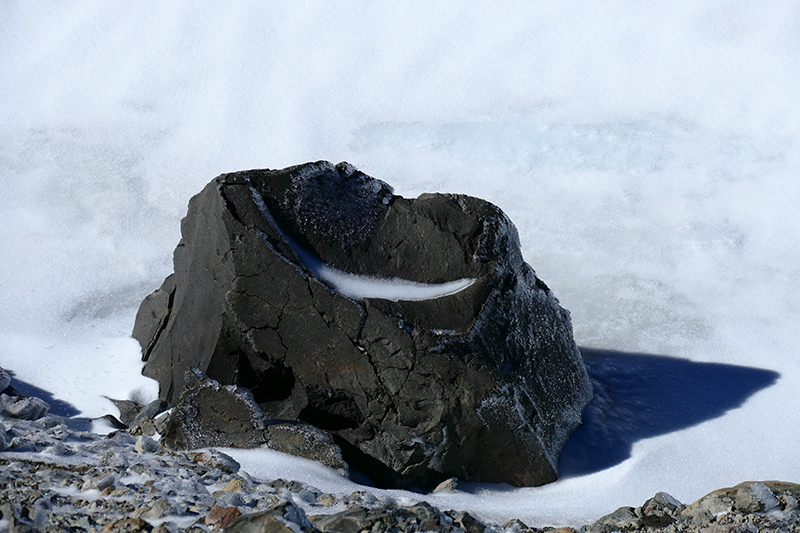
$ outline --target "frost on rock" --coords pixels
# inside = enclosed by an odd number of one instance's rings
[[[190,369],[191,375],[187,382],[187,389],[166,421],[162,444],[169,449],[194,449],[217,446],[245,448],[258,446],[266,442],[264,432],[264,417],[249,390],[231,386],[222,386],[216,381],[209,378],[196,369]]]
[[[159,381],[161,399],[180,404],[171,416],[184,430],[163,433],[168,446],[213,445],[223,434],[240,446],[262,446],[273,420],[313,426],[332,438],[346,464],[384,486],[435,486],[447,477],[535,486],[555,480],[558,456],[591,396],[591,386],[573,337],[569,314],[523,259],[516,227],[498,207],[478,198],[452,194],[425,194],[409,199],[393,195],[391,187],[343,163],[316,162],[280,170],[254,170],[221,175],[190,201],[174,257],[175,272],[141,307],[135,328],[146,359],[145,374]],[[216,384],[198,387],[188,368],[197,368]],[[231,429],[219,412],[236,411],[237,428]],[[182,408],[178,399],[192,399]],[[246,389],[249,397],[235,396]]]
[[[367,176],[348,163],[333,166],[326,161],[300,167],[298,172],[292,175],[291,184],[280,202],[279,217],[289,227],[296,226],[304,235],[313,234],[325,241],[335,243],[343,249],[355,246],[367,239],[375,233],[387,209],[393,193],[393,188],[384,182]]]

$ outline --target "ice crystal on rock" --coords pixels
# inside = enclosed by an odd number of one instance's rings
[[[354,246],[373,235],[387,210],[393,191],[392,187],[381,181],[367,176],[346,162],[334,166],[326,161],[304,166],[293,176],[280,205],[284,214],[283,219],[293,220],[305,234],[316,234],[323,240],[336,243],[344,249]]]

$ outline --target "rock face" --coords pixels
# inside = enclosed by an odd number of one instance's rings
[[[193,369],[184,381],[185,392],[181,396],[180,401],[165,420],[161,442],[164,447],[171,450],[181,450],[211,447],[234,447],[241,448],[264,447],[317,461],[347,476],[348,468],[341,455],[341,451],[333,442],[329,434],[311,425],[301,422],[281,423],[267,420],[249,390],[232,385],[224,386]]]
[[[162,399],[178,404],[187,370],[194,367],[221,384],[248,388],[266,419],[306,422],[331,433],[351,467],[372,477],[376,484],[390,486],[434,485],[447,477],[535,486],[555,480],[559,451],[578,424],[592,389],[573,337],[569,315],[522,257],[515,227],[499,208],[482,200],[462,195],[426,194],[412,200],[393,195],[391,187],[344,164],[317,162],[281,170],[258,170],[221,175],[190,201],[174,257],[175,272],[140,307],[133,333],[143,347],[144,373],[158,380]]]

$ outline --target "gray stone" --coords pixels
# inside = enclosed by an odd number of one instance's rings
[[[44,428],[53,428],[61,425],[65,423],[64,418],[56,415],[49,414],[45,416],[36,420],[36,424]]]
[[[138,310],[132,335],[142,346],[144,360],[146,360],[156,341],[166,325],[172,305],[175,292],[175,275],[172,274],[166,278],[161,287],[146,297],[143,301]]]
[[[502,529],[508,533],[527,533],[533,531],[525,523],[518,519],[511,519],[502,525]],[[472,533],[468,532],[465,528],[465,533]]]
[[[248,514],[240,517],[223,529],[224,533],[318,533],[317,529],[311,521],[309,521],[302,509],[291,503],[285,502],[270,509]]]
[[[10,375],[0,366],[0,393],[10,386],[11,380]]]
[[[653,497],[647,500],[641,508],[640,518],[644,526],[655,528],[664,527],[675,522],[676,520],[675,516],[680,514],[686,507],[668,493],[660,492]]]
[[[129,425],[131,430],[134,430],[138,428],[144,420],[151,420],[173,406],[169,403],[160,399],[156,399],[140,409]]]
[[[766,513],[782,506],[781,499],[785,500],[789,497],[794,499],[800,497],[800,485],[791,483],[771,481],[763,482],[746,482],[732,487],[715,490],[688,506],[682,514],[691,519],[693,523],[698,524],[708,523],[714,515],[733,512],[743,514]]]
[[[117,480],[117,476],[114,474],[101,474],[84,480],[80,490],[84,491],[94,489],[101,491],[109,487],[113,487]]]
[[[17,436],[11,440],[9,448],[17,452],[38,452],[36,444],[32,441],[23,437]]]
[[[277,451],[317,461],[345,475],[349,468],[342,458],[341,451],[328,434],[312,425],[300,422],[268,423],[249,390],[233,386],[222,386],[195,370],[192,377],[185,382],[189,388],[181,397],[178,404],[165,421],[161,444],[171,450],[192,449],[215,446],[225,446],[243,448],[265,446]]]
[[[138,438],[134,446],[134,450],[139,454],[148,453],[155,453],[160,452],[161,448],[156,441],[149,437],[141,434]]]
[[[183,394],[165,422],[164,432],[160,442],[162,446],[170,450],[186,450],[209,447],[253,448],[267,443],[263,413],[253,399],[249,390],[231,386],[223,386],[194,369],[189,372],[190,376],[186,381],[187,390]]]
[[[631,507],[621,507],[612,513],[604,516],[592,524],[584,527],[585,533],[609,533],[620,530],[625,531],[640,529],[643,525],[641,519],[636,516],[635,509]]]
[[[216,491],[211,495],[215,498],[215,506],[232,507],[244,506],[245,502],[241,494],[230,491]]]
[[[171,511],[171,508],[169,500],[165,498],[160,498],[152,504],[148,510],[141,514],[141,518],[146,519],[158,519],[163,517],[163,516]]]
[[[435,493],[451,493],[460,492],[457,487],[459,481],[455,478],[449,478],[438,485],[430,492]]]
[[[5,428],[3,424],[0,424],[0,452],[1,452],[8,448],[11,442],[11,439],[7,433]]]
[[[270,449],[316,461],[337,471],[343,475],[348,475],[348,465],[344,462],[340,448],[334,443],[329,434],[309,424],[296,423],[285,423],[271,424],[266,427],[267,445]]]
[[[120,415],[119,419],[126,427],[130,425],[137,415],[143,406],[135,401],[127,400],[118,400],[106,397],[110,401],[115,404],[115,405],[119,411]]]
[[[332,433],[350,467],[369,474],[378,485],[432,486],[449,477],[535,486],[555,480],[559,451],[580,422],[582,410],[591,397],[591,386],[573,338],[569,315],[522,257],[515,227],[496,205],[463,195],[435,194],[408,199],[392,195],[391,187],[344,164],[318,162],[278,171],[249,171],[219,176],[191,201],[174,256],[175,274],[141,305],[133,332],[142,345],[145,374],[158,380],[162,399],[177,403],[183,392],[186,369],[197,368],[222,386],[204,390],[209,403],[228,402],[225,384],[248,388],[265,418],[305,422]],[[472,279],[470,286],[452,294],[421,300],[400,300],[354,295],[325,276],[322,270],[333,267],[352,275],[402,279],[426,285]],[[263,440],[256,422],[256,436],[238,435],[240,445],[259,445]]]
[[[164,432],[166,425],[166,421],[169,416],[169,412],[165,412],[160,414],[153,420],[153,424],[155,431],[161,434]]]
[[[461,529],[466,533],[483,533],[486,529],[485,525],[478,521],[477,519],[467,512],[463,511],[456,512],[451,512],[450,515],[453,520],[453,524]],[[520,521],[516,520],[504,525],[504,529],[509,529],[517,531],[527,529],[526,525]]]
[[[217,450],[206,450],[201,452],[191,452],[187,455],[191,461],[202,464],[213,469],[218,469],[225,473],[232,474],[240,470],[240,464],[231,457]]]
[[[482,533],[485,527],[467,513],[444,514],[424,501],[412,506],[399,506],[393,503],[388,503],[374,507],[357,506],[338,513],[327,515],[310,516],[311,520],[322,533],[358,533],[364,531],[410,531],[447,532],[452,530],[451,526],[455,525],[467,533]]]
[[[5,413],[12,417],[27,420],[36,420],[46,415],[50,407],[48,403],[36,397],[21,396],[2,394],[0,396],[0,402]]]

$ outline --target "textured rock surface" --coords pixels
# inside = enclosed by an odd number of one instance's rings
[[[246,448],[264,446],[277,451],[317,461],[347,476],[348,468],[342,457],[340,449],[332,440],[329,434],[309,424],[300,422],[279,422],[267,420],[255,402],[250,391],[231,385],[224,387],[195,370],[185,382],[186,390],[164,423],[161,442],[166,448],[173,450],[185,450],[216,446]]]
[[[531,527],[513,518],[500,527],[462,510],[439,509],[406,494],[396,501],[392,491],[357,491],[348,495],[326,493],[299,481],[276,479],[254,479],[232,458],[217,450],[181,453],[137,446],[143,440],[122,430],[105,436],[70,429],[60,417],[49,415],[35,421],[0,416],[0,435],[10,446],[0,452],[0,530],[15,533],[34,531],[136,531],[201,533],[222,526],[224,531],[243,533],[273,531],[317,533],[327,531],[345,532],[408,533],[425,530],[446,533],[577,533],[572,527]],[[584,533],[609,533],[619,531],[650,533],[739,533],[800,531],[800,484],[776,481],[750,482],[712,492],[687,507],[663,491],[638,507],[623,507],[578,530]]]
[[[11,384],[12,381],[9,373],[0,367],[0,414],[27,420],[35,420],[44,417],[48,412],[50,408],[49,404],[40,398],[24,396],[17,391]]]
[[[0,366],[0,393],[4,392],[9,386],[11,382],[11,379],[8,373]]]
[[[212,530],[232,518],[224,531],[249,532],[275,531],[409,533],[419,531],[434,531],[450,533],[541,533],[545,532],[574,533],[572,528],[530,528],[519,520],[511,520],[500,527],[462,510],[440,509],[403,495],[401,503],[393,499],[389,491],[330,494],[298,481],[255,479],[240,469],[238,462],[218,451],[208,450],[201,452],[136,451],[137,437],[122,431],[103,436],[69,429],[59,417],[47,416],[36,421],[0,417],[0,431],[12,439],[11,447],[0,452],[0,530],[13,532],[42,531],[149,531],[161,533],[183,531],[196,533]],[[800,484],[765,481],[744,483],[710,493],[687,507],[666,493],[659,493],[639,507],[624,507],[580,529],[584,533],[610,533],[614,531],[720,533],[785,532],[800,531]]]
[[[0,397],[0,403],[4,412],[10,416],[22,419],[31,420],[35,420],[46,415],[49,409],[49,405],[39,398],[31,397],[1,394]]]
[[[727,533],[788,532],[800,531],[800,508],[797,503],[800,496],[800,484],[772,481],[742,483],[734,487],[717,490],[705,496],[687,507],[668,494],[660,492],[639,507],[622,507],[581,529],[586,533],[610,533],[620,531]]]
[[[558,454],[577,424],[592,393],[589,381],[573,339],[569,316],[522,258],[515,227],[497,207],[478,199],[460,195],[434,194],[411,199],[394,196],[390,187],[355,170],[349,165],[320,162],[278,171],[260,170],[221,175],[191,200],[174,257],[175,272],[140,308],[133,333],[144,348],[145,374],[159,380],[162,398],[176,403],[184,388],[185,370],[196,367],[221,384],[247,387],[267,418],[304,421],[332,433],[350,465],[385,485],[429,485],[451,477],[534,486],[555,480]],[[359,295],[347,275],[332,279],[331,267],[338,273],[434,284],[468,280],[469,286],[450,295],[416,300]]]

